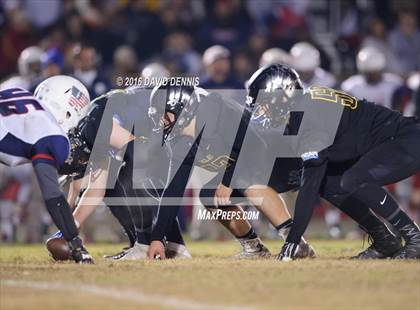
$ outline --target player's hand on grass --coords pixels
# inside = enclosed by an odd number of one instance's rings
[[[279,260],[284,261],[289,261],[294,260],[299,249],[299,244],[287,242],[285,242],[282,248],[278,257]]]
[[[164,245],[161,241],[157,240],[155,240],[151,242],[148,252],[148,258],[151,259],[164,259],[166,258],[165,253],[165,249]]]
[[[84,247],[82,243],[82,240],[78,237],[77,237],[70,241],[69,240],[69,245],[71,253],[71,256],[76,263],[85,264],[93,264],[94,262],[93,258],[92,257]]]
[[[216,190],[214,200],[214,205],[217,206],[224,206],[229,205],[231,204],[230,197],[232,193],[233,190],[229,187],[224,186],[223,184],[219,184]]]

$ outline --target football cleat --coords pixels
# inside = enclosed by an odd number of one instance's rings
[[[147,253],[150,245],[146,245],[135,242],[134,246],[130,248],[126,251],[125,255],[122,255],[120,258],[116,259],[117,261],[132,260],[140,260],[148,258]]]
[[[117,260],[124,256],[131,247],[126,247],[122,249],[123,250],[113,255],[104,255],[103,258],[107,260]]]
[[[386,258],[391,257],[398,251],[402,248],[402,241],[400,237],[393,234],[388,228],[385,224],[378,226],[373,229],[368,231],[369,239],[372,243],[368,248],[352,258],[353,259],[382,259]]]
[[[93,258],[92,257],[84,247],[80,238],[78,237],[77,237],[70,241],[69,240],[69,245],[71,252],[71,256],[73,260],[77,263],[82,264],[93,264],[94,262]]]
[[[172,242],[167,242],[166,246],[165,247],[165,254],[166,258],[173,259],[191,259],[192,257],[191,255],[185,246],[185,245]]]
[[[405,241],[405,245],[394,255],[393,259],[420,259],[420,232],[419,227],[415,224],[406,224],[400,231],[402,236]]]
[[[251,259],[264,258],[268,258],[272,255],[271,254],[267,247],[263,244],[260,238],[253,238],[255,239],[239,240],[239,241],[242,247],[242,251],[234,256],[235,258],[240,259]]]

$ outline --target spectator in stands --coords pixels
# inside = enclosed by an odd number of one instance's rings
[[[244,86],[231,75],[231,61],[230,59],[231,55],[230,51],[226,48],[220,45],[214,45],[206,50],[203,55],[203,66],[204,64],[206,75],[200,80],[201,87],[208,89],[240,89]]]
[[[173,74],[180,74],[185,73],[189,75],[198,75],[201,70],[201,59],[199,54],[193,49],[192,45],[191,36],[185,32],[178,31],[174,31],[168,35],[165,39],[163,54],[163,57],[166,61],[170,70]]]
[[[233,69],[235,77],[242,85],[249,79],[253,72],[257,69],[255,65],[254,66],[254,61],[253,59],[247,51],[239,51],[241,52],[237,52],[233,58]]]
[[[420,32],[417,26],[417,20],[415,15],[410,12],[401,12],[399,15],[399,21],[398,25],[390,34],[389,39],[389,43],[398,60],[404,74],[407,75],[412,71],[420,69]]]
[[[292,45],[298,41],[307,39],[309,35],[307,26],[306,15],[310,1],[304,0],[302,1],[290,1],[288,2],[284,1],[274,2],[270,11],[270,15],[267,17],[266,22],[270,31],[271,41],[278,46],[284,49],[289,49]]]
[[[51,48],[46,51],[43,55],[41,59],[42,59],[42,79],[44,79],[55,75],[59,75],[63,73],[64,69],[64,57],[62,52],[57,48]]]
[[[133,46],[140,61],[143,61],[162,51],[163,39],[165,36],[165,30],[162,22],[157,12],[157,8],[153,7],[153,3],[157,3],[157,1],[134,1],[124,10],[122,18],[125,20],[125,26],[123,36],[125,43]]]
[[[16,66],[17,60],[21,52],[27,47],[32,45],[36,45],[36,34],[31,27],[29,20],[21,10],[13,10],[11,11],[6,11],[6,24],[1,26],[0,45],[0,79],[4,78],[8,75],[16,72]]]
[[[170,0],[162,3],[163,6],[160,12],[160,17],[167,33],[174,30],[174,29],[186,31],[190,33],[194,32],[196,26],[199,19],[203,17],[205,12],[204,11],[203,3],[201,1],[179,0]]]
[[[246,44],[252,27],[251,20],[246,11],[243,7],[243,3],[238,0],[224,1],[226,0],[218,0],[211,2],[214,6],[209,8],[210,10],[207,19],[203,20],[197,36],[201,48],[204,49],[212,45],[216,44],[224,46],[232,51]]]
[[[100,58],[95,49],[95,48],[87,46],[76,46],[73,50],[73,75],[83,83],[87,88],[89,92],[90,98],[94,99],[95,98],[107,92],[110,88],[110,84],[107,78],[99,71],[97,67],[100,62]]]
[[[117,77],[122,77],[123,79],[127,77],[134,77],[132,78],[138,77],[139,73],[139,66],[137,56],[134,50],[131,46],[126,45],[122,45],[115,50],[113,60],[113,71],[111,80],[113,88],[119,88],[125,85],[116,85]]]
[[[259,32],[255,32],[249,37],[248,44],[248,48],[252,62],[254,62],[256,67],[258,61],[260,58],[262,54],[268,47],[268,40],[267,36],[263,33]]]

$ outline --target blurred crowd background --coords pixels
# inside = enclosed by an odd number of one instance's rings
[[[355,96],[362,97],[410,116],[420,114],[420,31],[417,23],[420,12],[420,1],[414,0],[139,0],[0,0],[0,89],[11,87],[22,87],[33,91],[42,80],[52,75],[63,74],[73,75],[87,86],[92,99],[114,88],[120,88],[117,77],[128,78],[159,76],[199,76],[203,88],[243,88],[252,73],[262,65],[277,62],[287,63],[296,68],[305,83],[341,88]],[[30,165],[12,169],[0,166],[0,239],[4,242],[39,242],[49,234],[51,223],[42,203]],[[389,188],[413,218],[419,218],[420,198],[420,177],[416,176]],[[346,236],[341,214],[325,205],[316,212],[319,219],[325,219],[328,235],[334,239]],[[189,229],[193,238],[224,237],[220,231],[207,233],[203,227],[191,220],[192,208],[185,208],[183,215],[184,228]],[[94,238],[110,218],[106,210],[99,209],[91,226],[86,225],[85,234],[90,238]],[[119,239],[117,227],[110,235],[110,239]],[[209,223],[213,227],[220,228],[216,223]],[[266,227],[260,223],[254,223],[258,227]],[[265,234],[270,237],[270,228]]]

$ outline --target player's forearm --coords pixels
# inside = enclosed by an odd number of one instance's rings
[[[326,166],[326,162],[320,166],[308,167],[304,167],[304,178],[303,183],[296,201],[293,223],[292,227],[286,241],[290,243],[299,244],[302,236],[306,230],[312,216],[314,206],[317,200],[322,178],[325,173]]]
[[[176,218],[179,210],[179,206],[172,206],[164,205],[166,206],[161,206],[158,213],[158,217],[157,221],[154,226],[153,229],[151,237],[151,241],[156,241],[154,240],[163,241],[168,231],[171,227],[171,225]]]
[[[53,221],[63,234],[65,239],[69,241],[77,237],[78,231],[73,218],[70,207],[61,191],[58,181],[58,175],[55,167],[49,164],[40,163],[33,166],[37,177],[41,192],[45,201],[46,207]]]
[[[75,209],[73,213],[73,215],[79,226],[80,227],[91,214],[95,211],[97,207],[101,202],[103,198],[98,198],[95,193],[95,195],[90,198],[88,196],[87,200],[89,201],[89,204],[83,204],[87,202],[85,201],[81,201]]]
[[[80,227],[85,220],[89,217],[102,202],[104,198],[106,191],[106,186],[108,177],[109,163],[108,161],[101,163],[101,164],[99,169],[89,174],[89,183],[87,188],[81,197],[76,208],[73,213],[73,215]]]
[[[73,215],[80,227],[83,223],[96,209],[100,205],[104,198],[105,194],[105,188],[97,188],[88,187],[81,197],[77,206],[74,210]]]
[[[65,198],[63,194],[62,196],[51,198],[45,201],[47,209],[53,221],[57,227],[63,234],[64,238],[68,241],[72,240],[78,236],[78,229],[73,218],[70,207]]]
[[[71,208],[74,209],[76,206],[76,201],[81,189],[81,185],[83,181],[83,179],[78,179],[80,180],[74,180],[70,183],[69,188],[68,194],[67,196],[67,200]]]
[[[168,187],[165,190],[161,198],[161,201],[157,215],[156,223],[153,228],[151,241],[156,240],[162,241],[166,235],[177,215],[179,210],[179,205],[181,205],[184,192],[189,179],[189,175],[192,167],[183,163],[179,168]]]

